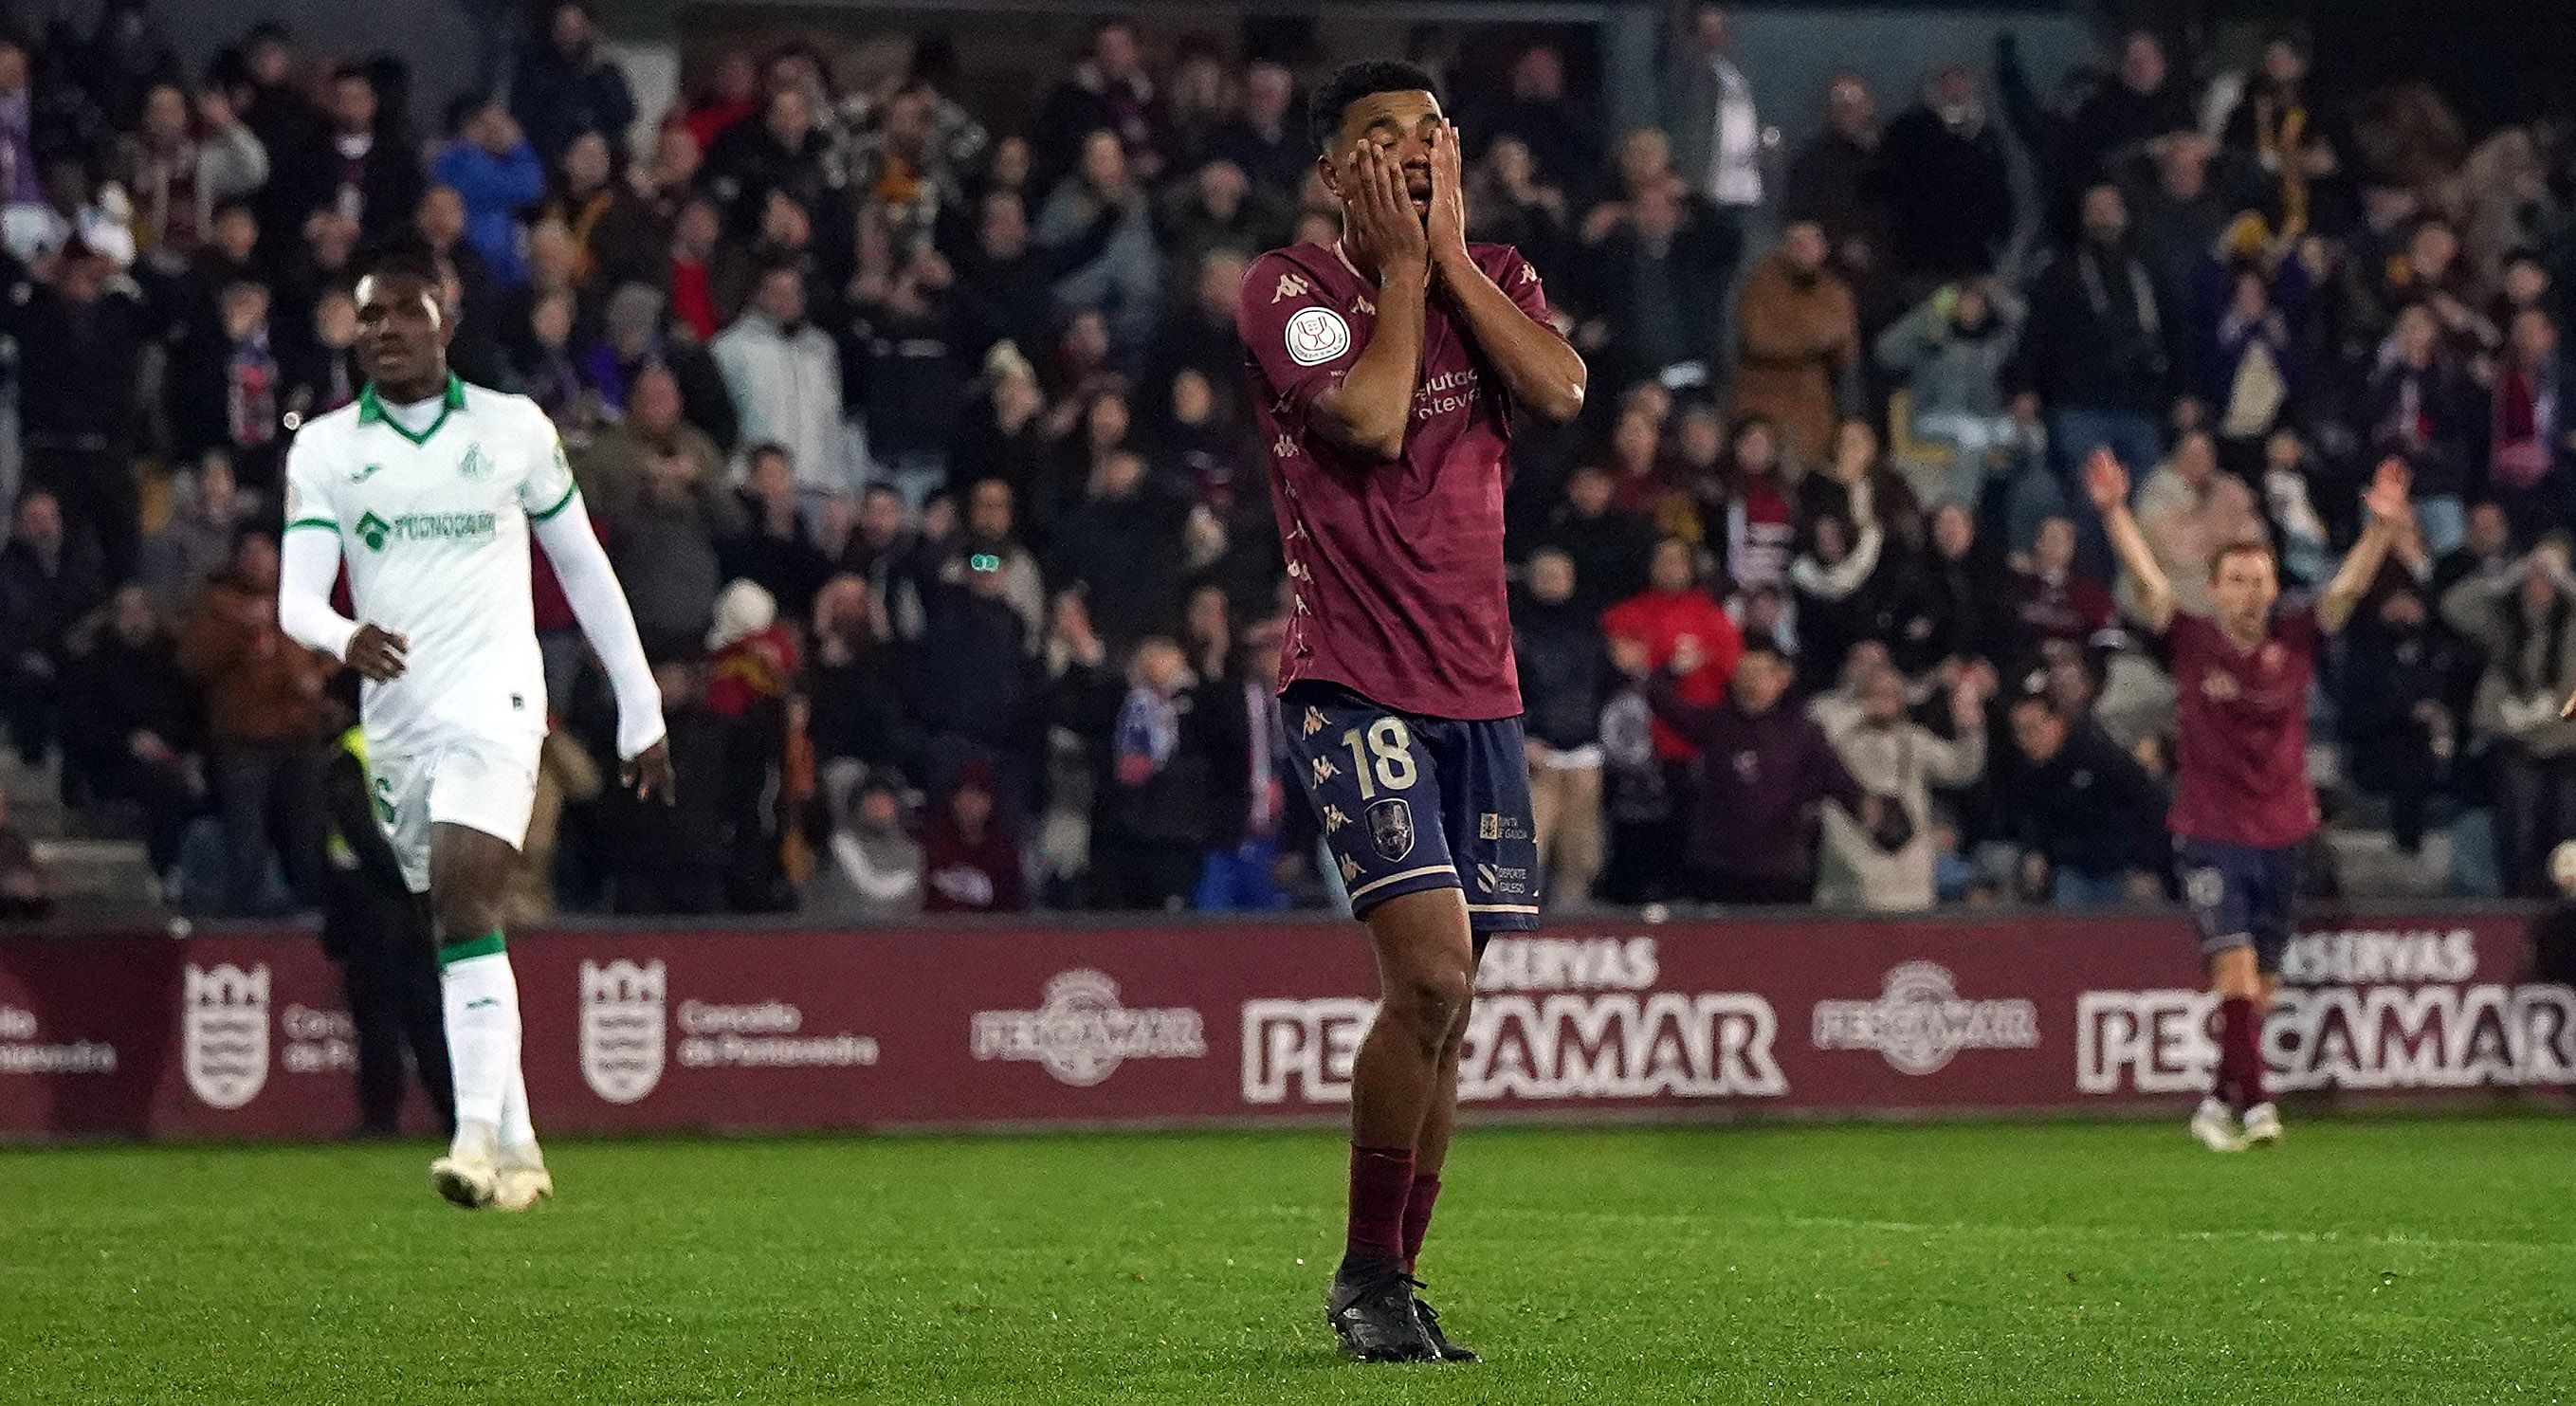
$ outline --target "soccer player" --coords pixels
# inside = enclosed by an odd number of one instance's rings
[[[359,366],[367,381],[355,403],[305,424],[290,450],[279,607],[282,629],[303,644],[342,659],[365,679],[361,708],[375,810],[413,892],[429,894],[455,1093],[456,1129],[450,1151],[431,1166],[435,1188],[456,1205],[523,1210],[552,1193],[521,1076],[519,996],[500,930],[504,889],[529,821],[548,705],[532,618],[529,539],[541,542],[583,630],[605,666],[617,700],[624,778],[644,796],[670,797],[672,778],[658,692],[621,589],[594,534],[553,426],[531,400],[464,384],[447,369],[446,347],[455,330],[437,266],[425,252],[393,251],[357,283]],[[344,559],[358,621],[339,615],[329,597]]]
[[[2219,1011],[2219,1060],[2213,1089],[2190,1120],[2192,1134],[2215,1151],[2278,1143],[2281,1121],[2265,1090],[2260,1029],[2278,985],[2279,961],[2292,929],[2300,844],[2315,830],[2319,814],[2307,774],[2308,698],[2320,644],[2347,622],[2410,519],[2407,469],[2394,458],[2382,464],[2363,499],[2368,515],[2361,537],[2311,607],[2278,609],[2277,557],[2263,542],[2221,546],[2210,565],[2214,619],[2177,612],[2174,593],[2128,507],[2129,475],[2107,450],[2097,450],[2086,468],[2087,485],[2117,555],[2134,582],[2140,623],[2162,636],[2178,692],[2177,787],[2169,816],[2185,898],[2195,918]]]
[[[1314,96],[1311,119],[1322,179],[1343,206],[1341,237],[1265,253],[1246,273],[1238,313],[1294,599],[1282,646],[1282,705],[1293,766],[1307,788],[1378,964],[1381,1004],[1355,1058],[1346,1252],[1327,1295],[1328,1317],[1347,1351],[1365,1361],[1472,1360],[1444,1336],[1411,1275],[1441,1186],[1476,963],[1489,934],[1536,926],[1537,870],[1502,553],[1505,446],[1514,412],[1566,422],[1581,410],[1587,370],[1550,323],[1540,276],[1512,248],[1466,242],[1459,141],[1425,72],[1406,63],[1364,62],[1341,69]]]

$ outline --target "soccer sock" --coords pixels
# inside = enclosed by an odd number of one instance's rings
[[[479,937],[444,943],[439,950],[442,996],[455,1093],[457,1123],[456,1146],[462,1150],[473,1136],[499,1137],[510,1084],[518,1067],[521,1025],[516,985],[500,931]]]
[[[2224,998],[2221,1005],[2222,1072],[2233,1066],[2228,1096],[2231,1106],[2239,1113],[2266,1100],[2263,1063],[2260,1048],[2261,1019],[2251,998],[2239,996]]]
[[[1418,1262],[1442,1183],[1438,1175],[1417,1172],[1412,1179],[1402,1221],[1403,1249],[1407,1272],[1412,1274]]]
[[[505,1156],[515,1150],[535,1151],[536,1141],[523,1071],[519,1061],[514,1059],[510,1067],[508,1081],[505,1088],[497,1140]]]
[[[1414,1152],[1408,1148],[1373,1148],[1352,1146],[1349,1177],[1349,1208],[1345,1262],[1369,1260],[1400,1262],[1405,1258],[1404,1220],[1414,1181]]]

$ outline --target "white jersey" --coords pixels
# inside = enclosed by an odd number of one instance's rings
[[[568,506],[576,489],[556,431],[541,409],[524,397],[468,385],[451,376],[435,419],[416,435],[388,416],[371,386],[353,404],[313,420],[301,428],[287,456],[286,530],[334,530],[340,537],[357,619],[406,637],[407,670],[392,682],[366,684],[360,712],[372,748],[422,756],[459,741],[535,741],[546,731],[547,703],[532,608],[530,528]]]

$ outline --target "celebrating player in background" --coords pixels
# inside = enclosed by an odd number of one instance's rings
[[[504,891],[529,821],[548,708],[532,617],[529,538],[541,542],[579,622],[607,669],[617,701],[624,777],[644,795],[670,797],[672,778],[659,697],[624,596],[590,524],[553,427],[533,401],[461,383],[448,369],[445,350],[454,330],[439,269],[427,254],[401,250],[381,258],[358,284],[358,360],[367,382],[354,404],[307,423],[290,451],[279,619],[291,637],[342,659],[366,679],[361,707],[376,814],[415,893],[427,891],[435,928],[458,1125],[450,1151],[432,1165],[435,1187],[458,1206],[522,1210],[553,1191],[533,1130],[521,1065],[519,996],[500,930]],[[339,616],[329,597],[344,557],[360,622]]]
[[[1563,423],[1582,408],[1585,365],[1552,327],[1538,274],[1510,247],[1466,243],[1458,131],[1446,121],[1428,75],[1411,65],[1372,61],[1343,68],[1316,94],[1311,116],[1322,178],[1343,205],[1343,236],[1264,254],[1243,280],[1238,317],[1263,436],[1274,458],[1273,497],[1294,597],[1282,650],[1282,706],[1291,748],[1357,913],[1370,931],[1382,985],[1379,1011],[1355,1058],[1347,1250],[1328,1294],[1328,1316],[1347,1351],[1366,1361],[1470,1360],[1414,1295],[1413,1269],[1441,1186],[1476,963],[1488,934],[1536,926],[1536,859],[1502,554],[1504,458],[1514,408]]]
[[[2185,896],[2196,920],[2219,1008],[2219,1059],[2214,1088],[2190,1121],[2193,1134],[2213,1150],[2230,1151],[2280,1140],[2280,1119],[2266,1092],[2260,1029],[2278,984],[2279,961],[2291,933],[2299,879],[2298,847],[2316,828],[2319,813],[2307,775],[2308,698],[2320,644],[2348,621],[2410,519],[2407,470],[2394,459],[2383,464],[2363,498],[2368,516],[2361,538],[2311,607],[2279,610],[2276,555],[2260,541],[2225,545],[2210,564],[2215,620],[2177,612],[2172,588],[2128,509],[2128,474],[2105,449],[2086,466],[2087,485],[2118,556],[2135,583],[2140,622],[2163,636],[2178,694],[2177,789],[2169,817]]]

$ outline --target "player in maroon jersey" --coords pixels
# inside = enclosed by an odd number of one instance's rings
[[[1371,61],[1343,68],[1316,93],[1311,113],[1322,178],[1344,207],[1341,237],[1265,253],[1246,273],[1237,313],[1294,600],[1282,648],[1281,701],[1293,763],[1313,802],[1356,913],[1368,926],[1381,979],[1380,1007],[1354,1061],[1347,1248],[1328,1295],[1327,1314],[1346,1349],[1363,1360],[1472,1360],[1443,1336],[1412,1275],[1442,1178],[1477,959],[1489,934],[1536,926],[1537,870],[1502,551],[1505,454],[1515,412],[1568,421],[1582,408],[1586,367],[1550,323],[1539,275],[1510,247],[1467,243],[1459,140],[1423,70]]]
[[[2260,541],[2224,545],[2211,564],[2214,619],[2176,612],[2173,591],[2128,508],[2128,474],[2105,449],[2087,465],[2087,485],[2122,564],[2135,582],[2139,621],[2163,637],[2178,693],[2177,787],[2169,817],[2185,899],[2194,914],[2219,1011],[2219,1060],[2213,1089],[2195,1113],[2190,1130],[2206,1145],[2221,1152],[2279,1142],[2281,1122],[2265,1091],[2260,1029],[2278,984],[2279,960],[2291,933],[2299,874],[2298,847],[2316,828],[2319,813],[2307,773],[2308,696],[2321,641],[2345,625],[2410,520],[2407,470],[2397,459],[2383,463],[2364,497],[2368,517],[2361,537],[2311,607],[2279,609],[2276,556]]]

